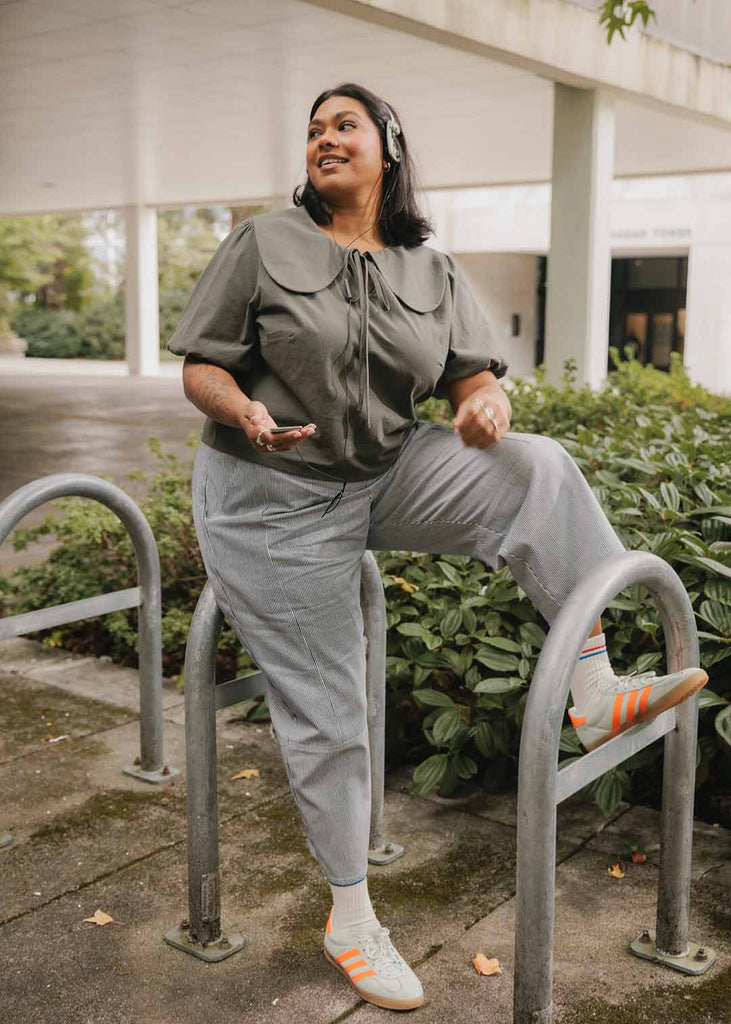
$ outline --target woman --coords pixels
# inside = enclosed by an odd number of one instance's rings
[[[247,219],[229,232],[198,280],[168,350],[185,355],[184,394],[207,416],[193,471],[193,514],[204,563],[220,608],[267,678],[271,719],[312,852],[330,885],[333,901],[324,936],[325,953],[364,999],[397,1011],[422,1005],[423,989],[374,913],[367,889],[370,783],[362,617],[359,599],[360,562],[366,549],[470,554],[495,568],[506,564],[549,623],[582,576],[624,549],[575,463],[559,443],[542,436],[509,432],[511,405],[499,382],[507,368],[494,351],[491,331],[452,256],[422,244],[432,229],[416,208],[407,142],[390,108],[365,88],[348,83],[322,93],[313,104],[306,145],[307,184],[293,195],[295,207]],[[634,724],[688,697],[708,680],[698,668],[660,677],[618,679],[610,668],[599,620],[582,652],[572,685],[572,722],[589,750]],[[414,404],[432,395],[448,398],[455,412],[454,429],[415,419]]]

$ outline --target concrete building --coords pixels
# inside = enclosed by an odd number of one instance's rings
[[[361,82],[398,108],[417,164],[425,207],[439,228],[431,243],[457,255],[492,325],[513,374],[525,374],[543,360],[555,378],[569,355],[578,361],[580,378],[597,386],[607,372],[607,345],[631,341],[642,359],[665,368],[671,351],[679,351],[694,380],[731,394],[731,6],[708,0],[652,0],[658,18],[608,43],[593,0],[178,0],[41,0],[0,6],[0,215],[123,209],[127,240],[127,363],[131,375],[159,373],[156,212],[161,206],[216,204],[290,206],[292,189],[304,180],[305,128],[311,102],[322,89],[346,80]]]

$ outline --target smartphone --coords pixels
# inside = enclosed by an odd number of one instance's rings
[[[288,431],[297,430],[302,430],[304,427],[295,425],[296,426],[281,426],[270,428],[264,428],[269,430],[270,433],[274,434]]]

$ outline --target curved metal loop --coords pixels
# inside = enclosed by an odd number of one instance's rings
[[[666,644],[668,673],[699,665],[698,637],[692,605],[680,578],[668,563],[650,552],[628,551],[607,561],[590,574],[574,589],[552,624],[532,681],[522,726],[519,761],[517,840],[514,1024],[550,1024],[552,1016],[553,942],[554,929],[557,767],[562,722],[574,668],[589,631],[611,600],[624,588],[634,583],[647,586],[659,609]],[[695,696],[671,711],[676,725],[665,736],[660,870],[657,915],[657,947],[675,956],[687,947],[698,701]],[[605,749],[616,743],[616,764],[628,755],[628,732],[610,741]],[[655,735],[648,730],[640,747],[651,742]]]
[[[105,505],[119,518],[129,533],[136,555],[139,596],[137,601],[132,592],[112,592],[127,595],[119,607],[139,607],[140,739],[140,766],[125,772],[152,782],[166,781],[178,772],[173,769],[163,770],[162,726],[161,580],[159,556],[153,532],[146,518],[135,502],[118,486],[97,476],[71,472],[64,472],[45,476],[22,486],[0,503],[0,544],[4,541],[21,519],[38,506],[62,496],[88,497]],[[48,612],[61,610],[67,605],[59,605],[54,609],[40,610],[24,616],[23,633],[46,627],[48,623]],[[99,598],[86,599],[91,606],[103,604],[111,595],[107,594]],[[113,609],[103,607],[92,614],[100,614]],[[6,627],[17,617],[13,616],[4,620]],[[63,617],[63,621],[77,621]],[[80,605],[85,602],[68,602]]]

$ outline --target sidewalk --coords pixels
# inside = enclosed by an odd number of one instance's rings
[[[186,463],[192,462],[195,452],[185,443],[190,435],[199,435],[204,417],[184,396],[181,380],[182,361],[162,364],[160,377],[129,377],[126,362],[0,357],[0,501],[28,482],[57,472],[76,472],[108,476],[137,502],[143,499],[148,485],[126,475],[139,469],[150,477],[162,468],[148,446],[149,437],[159,437],[165,452],[172,452]],[[0,573],[8,575],[19,566],[43,562],[56,543],[52,538],[44,537],[24,551],[14,552],[10,538],[0,549]],[[30,512],[19,524],[26,529],[37,525],[52,512],[62,519],[62,513],[48,503]]]
[[[234,706],[218,714],[223,923],[248,939],[244,950],[219,964],[206,964],[166,946],[161,936],[187,916],[185,773],[166,786],[154,787],[121,774],[121,765],[138,754],[137,673],[94,658],[81,658],[20,638],[0,643],[0,683],[5,726],[0,735],[0,830],[12,831],[14,843],[0,851],[0,996],[4,1019],[23,1024],[203,1024],[214,1021],[372,1024],[396,1017],[360,999],[322,955],[322,937],[330,905],[329,889],[308,849],[276,744],[266,723],[244,723]],[[592,804],[571,801],[559,807],[555,973],[555,1024],[723,1024],[731,1019],[731,832],[699,821],[695,825],[690,937],[717,950],[718,961],[705,976],[694,978],[634,958],[626,946],[644,927],[654,928],[659,832],[658,812],[624,804],[608,822]],[[514,926],[515,795],[489,795],[467,786],[460,801],[409,797],[411,769],[399,768],[387,774],[386,833],[406,845],[405,855],[386,867],[369,866],[369,887],[376,912],[424,984],[425,1005],[402,1016],[429,1024],[511,1024]],[[165,761],[184,771],[184,702],[171,680],[166,680],[164,703]],[[624,843],[645,845],[646,864],[625,863],[625,878],[611,878],[606,872]],[[480,952],[500,960],[502,975],[477,975],[471,959]],[[101,927],[83,921],[101,908],[117,922]],[[244,767],[258,767],[261,777],[235,781],[230,777]],[[43,738],[48,735],[69,737],[51,745]]]

